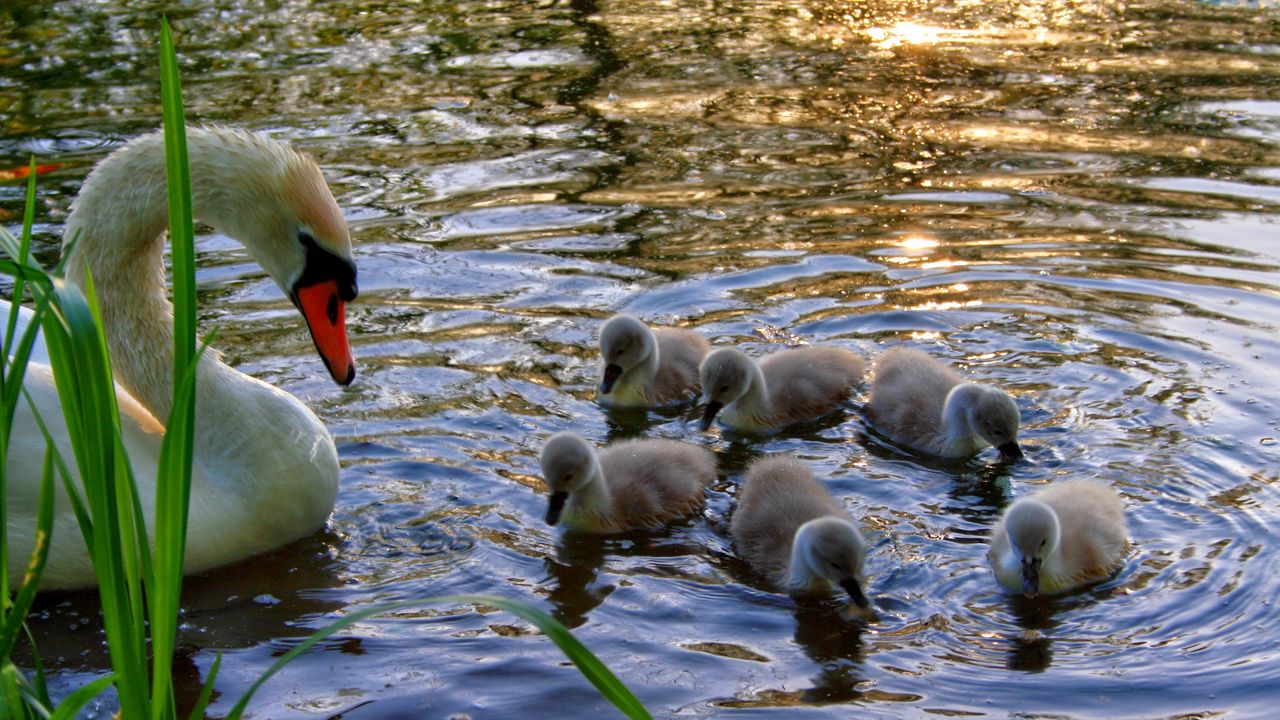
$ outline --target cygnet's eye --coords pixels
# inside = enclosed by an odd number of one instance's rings
[[[724,393],[728,392],[729,388],[730,387],[726,384],[719,386],[718,392],[723,393]]]
[[[573,477],[572,473],[565,473],[562,478],[562,482],[567,483],[571,481]]]
[[[1044,548],[1046,546],[1047,542],[1047,538],[1043,539],[1040,544],[1040,548]]]

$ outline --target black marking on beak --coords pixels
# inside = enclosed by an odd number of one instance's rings
[[[1036,557],[1022,562],[1023,586],[1024,594],[1029,598],[1035,598],[1039,594],[1040,578],[1040,572],[1042,561]]]
[[[865,596],[858,581],[853,578],[845,578],[838,583],[849,595],[853,603],[860,608],[865,610],[870,608],[869,599]]]
[[[559,519],[568,496],[568,492],[559,491],[551,494],[545,520],[549,525],[554,526],[558,523]]]
[[[293,284],[294,293],[301,288],[330,280],[337,281],[338,295],[345,303],[353,300],[358,296],[357,271],[353,262],[320,247],[312,236],[305,232],[300,232],[298,238],[305,251],[305,256],[303,272]]]
[[[724,406],[721,402],[712,400],[708,402],[704,410],[701,420],[701,428],[704,432],[709,429],[714,421],[715,417]]]
[[[599,388],[601,394],[609,394],[616,382],[623,373],[622,367],[616,364],[609,363],[605,366]]]
[[[1024,454],[1017,441],[1011,441],[1001,445],[997,449],[1001,455],[1001,459],[1007,461],[1014,461],[1023,458]]]

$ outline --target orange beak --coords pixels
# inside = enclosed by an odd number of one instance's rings
[[[327,280],[299,288],[295,292],[295,301],[307,324],[317,351],[335,381],[341,385],[348,385],[355,379],[356,371],[345,327],[345,304],[339,294],[338,281]]]

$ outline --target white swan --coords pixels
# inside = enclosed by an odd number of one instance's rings
[[[874,426],[896,442],[919,451],[944,457],[969,457],[990,444],[1007,460],[1019,459],[1023,454],[1017,440],[1020,419],[1017,405],[1007,393],[993,386],[967,382],[951,368],[922,351],[903,347],[896,347],[882,353],[875,361],[869,399],[866,410]]]
[[[1055,484],[1033,495],[1018,500],[1008,507],[993,532],[988,559],[1001,585],[1032,597],[1042,593],[1055,594],[1107,578],[1119,568],[1128,550],[1127,532],[1122,499],[1114,489],[1096,481],[1078,480]]]
[[[682,328],[650,328],[633,316],[620,314],[611,318],[601,327],[599,345],[603,361],[598,398],[603,405],[618,407],[656,407],[687,401],[699,393],[699,365],[710,349],[710,343],[696,331]]]
[[[206,352],[198,366],[195,450],[185,570],[191,572],[225,564],[272,548],[313,531],[325,521],[335,502],[339,468],[335,444],[317,416],[290,394],[241,373]],[[69,280],[82,283],[85,269],[92,272],[115,374],[124,440],[149,526],[154,507],[156,469],[163,428],[172,406],[172,309],[165,292],[164,241],[167,217],[163,139],[158,132],[137,138],[103,160],[88,177],[73,205],[63,238],[76,238],[67,267]],[[187,135],[195,217],[241,242],[302,312],[319,353],[337,383],[349,384],[356,374],[345,331],[344,303],[357,294],[347,225],[314,162],[281,143],[236,130],[189,128]],[[44,441],[25,402],[18,403],[7,468],[9,582],[19,579],[32,549]],[[41,587],[74,588],[97,583],[70,504],[59,487],[51,546]],[[39,348],[23,382],[68,463],[74,466],[60,405],[44,349]],[[0,309],[0,321],[12,310],[7,302]]]
[[[599,533],[615,533],[633,529],[654,528],[692,513],[704,504],[706,487],[715,482],[715,455],[701,446],[665,439],[631,440],[613,444],[597,454],[595,447],[582,437],[569,430],[552,435],[544,446],[540,461],[543,476],[551,493],[546,518],[548,524],[555,525],[563,519],[565,527]]]
[[[847,513],[816,480],[804,462],[788,456],[772,456],[755,461],[747,470],[730,527],[732,537],[739,556],[778,587],[794,594],[812,594],[824,592],[837,585],[846,591],[857,606],[866,611],[870,604],[863,592],[861,579],[865,554],[865,542]]]
[[[705,358],[700,369],[704,408],[701,429],[708,430],[718,413],[723,424],[738,432],[768,432],[792,423],[818,418],[833,411],[849,398],[865,374],[865,360],[852,352],[841,347],[811,346],[783,350],[769,355],[757,363],[736,348],[728,347],[716,350]]]

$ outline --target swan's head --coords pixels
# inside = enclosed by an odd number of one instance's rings
[[[865,544],[859,531],[848,521],[834,516],[825,516],[806,522],[797,529],[794,541],[792,562],[803,564],[803,576],[824,579],[844,589],[849,595],[854,604],[863,609],[869,608],[869,602],[861,588],[862,567],[865,554]]]
[[[721,409],[737,400],[747,393],[755,375],[753,360],[735,348],[721,348],[710,353],[703,361],[700,368],[700,380],[703,390],[702,402],[705,406],[702,421],[702,430],[708,429]]]
[[[1012,504],[1006,512],[1004,522],[1012,553],[1020,563],[1024,592],[1029,598],[1038,595],[1040,588],[1040,575],[1044,562],[1056,549],[1060,540],[1060,528],[1057,515],[1047,504],[1034,498],[1023,498]]]
[[[1013,398],[999,388],[983,384],[967,383],[956,387],[952,392],[958,402],[962,402],[963,414],[971,431],[996,448],[1005,460],[1016,460],[1024,455],[1017,441],[1021,415]]]
[[[656,341],[652,333],[644,323],[632,316],[624,314],[620,314],[613,317],[603,325],[600,332],[599,345],[604,364],[599,388],[600,394],[608,394],[616,382],[623,374],[652,356],[656,349]]]
[[[570,494],[580,490],[591,482],[598,471],[599,465],[594,447],[582,437],[570,431],[563,431],[552,436],[543,447],[540,460],[542,474],[550,492],[550,499],[545,521],[551,525],[557,524],[565,504]]]
[[[356,270],[352,257],[349,229],[331,192],[315,162],[281,142],[250,133],[222,128],[191,129],[188,135],[196,209],[202,220],[241,242],[303,314],[317,350],[335,381],[346,386],[355,378],[355,368],[345,328],[345,304],[357,296]]]

